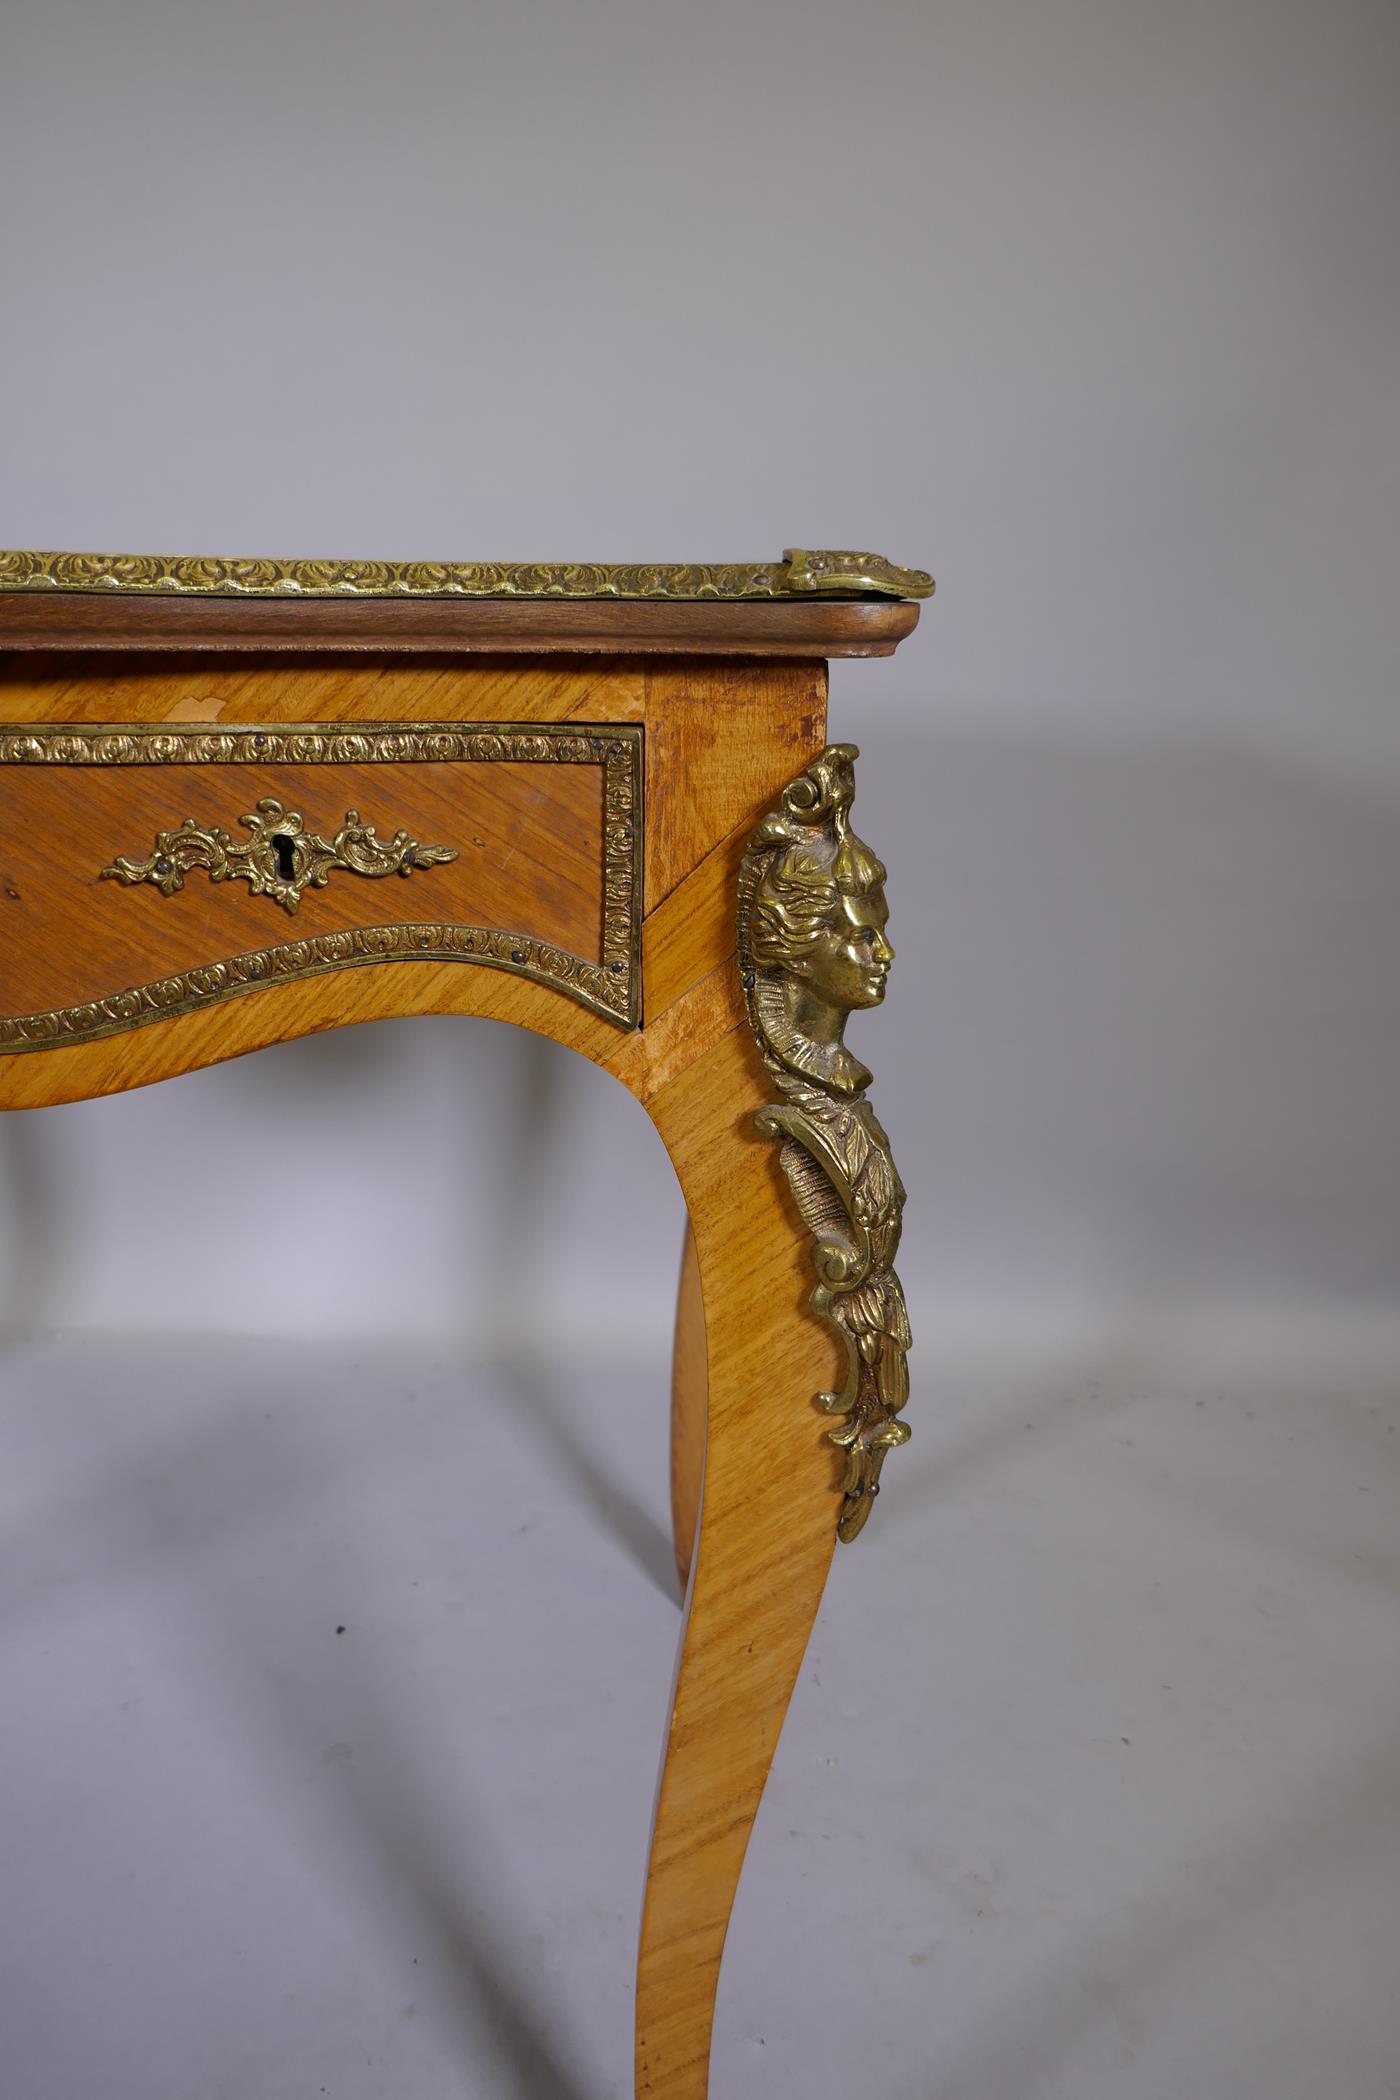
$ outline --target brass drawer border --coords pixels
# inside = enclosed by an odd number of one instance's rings
[[[34,1014],[0,1018],[0,1055],[90,1041],[280,983],[376,962],[468,961],[527,977],[563,993],[627,1031],[641,1022],[642,798],[643,731],[639,725],[416,722],[341,725],[261,723],[195,729],[159,724],[20,724],[0,731],[0,765],[357,764],[429,761],[480,764],[499,762],[601,765],[604,770],[602,962],[593,962],[539,939],[502,929],[452,924],[395,924],[338,931],[264,946],[90,1001]]]

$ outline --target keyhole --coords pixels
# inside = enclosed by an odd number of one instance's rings
[[[271,840],[276,858],[279,879],[285,883],[292,883],[296,876],[294,841],[289,834],[274,833]]]

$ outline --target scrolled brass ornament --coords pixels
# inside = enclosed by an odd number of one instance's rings
[[[214,884],[236,879],[247,883],[252,896],[268,896],[294,915],[307,888],[324,888],[333,869],[343,869],[365,877],[411,874],[414,870],[457,860],[459,850],[418,841],[401,829],[387,841],[352,808],[331,841],[307,830],[303,816],[269,796],[238,820],[253,833],[248,843],[237,843],[222,826],[201,826],[188,816],[178,829],[158,832],[152,853],[140,860],[120,856],[100,874],[128,886],[150,883],[168,897],[182,890],[186,873],[202,868]]]
[[[903,1290],[895,1270],[905,1196],[887,1138],[866,1095],[872,1074],[843,1045],[848,1013],[882,1002],[894,953],[886,932],[885,868],[850,828],[856,746],[828,746],[784,792],[780,807],[765,817],[748,841],[739,879],[738,956],[747,1011],[764,1062],[785,1100],[758,1112],[757,1128],[782,1140],[781,1163],[804,1222],[814,1237],[817,1280],[810,1302],[843,1336],[848,1372],[840,1390],[817,1395],[819,1408],[841,1418],[828,1436],[847,1455],[837,1536],[853,1540],[867,1521],[887,1452],[910,1439],[900,1415],[908,1396],[907,1353],[911,1341]]]

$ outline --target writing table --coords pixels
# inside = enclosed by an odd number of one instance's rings
[[[867,1522],[887,1452],[904,1441],[908,1326],[894,1265],[904,1193],[844,1029],[848,1013],[882,1000],[891,961],[881,863],[851,828],[855,748],[826,743],[827,659],[890,653],[914,625],[931,579],[867,555],[789,550],[781,563],[714,566],[319,563],[0,553],[0,1107],[40,1107],[146,1084],[299,1035],[382,1017],[446,1011],[509,1020],[577,1050],[617,1076],[650,1113],[674,1163],[690,1217],[677,1308],[672,1417],[672,1505],[686,1616],[653,1827],[637,1982],[637,2094],[649,2100],[703,2100],[720,1955],[745,1848],[837,1538],[853,1539]]]

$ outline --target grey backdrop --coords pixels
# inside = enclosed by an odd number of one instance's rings
[[[1294,1723],[1262,1682],[1252,1728],[1233,1719],[1258,1620],[1211,1644],[1236,1573],[1185,1594],[1176,1683],[1206,1664],[1145,1826],[1073,1732],[1095,1667],[1120,1688],[1153,1611],[1200,1550],[1186,1504],[1217,1481],[1190,1396],[1248,1365],[1320,1365],[1287,1507],[1315,1513],[1338,1362],[1391,1402],[1400,1295],[1400,710],[1396,710],[1398,17],[1392,4],[1282,0],[996,0],[471,6],[318,0],[9,4],[0,17],[0,545],[321,555],[765,559],[789,544],[872,547],[935,571],[940,593],[894,661],[833,666],[832,731],[862,744],[858,824],[890,863],[897,963],[889,1005],[858,1030],[911,1193],[903,1263],[919,1351],[905,1516],[843,1582],[889,1637],[899,1730],[857,1664],[849,1758],[882,1758],[904,1820],[873,1818],[844,1885],[893,1931],[874,1861],[906,1843],[947,1898],[967,1967],[899,1970],[802,2087],[926,2099],[941,2061],[952,2097],[1231,2094],[1277,2100],[1394,2095],[1394,2015],[1357,1981],[1395,1914],[1345,1903],[1260,1968],[1258,2007],[1234,1970],[1165,2043],[1153,1976],[1182,1940],[1148,1934],[1131,2019],[1113,2011],[1113,1868],[1072,1886],[1104,1931],[1097,1972],[1056,1989],[997,1964],[992,1884],[1041,1945],[1020,1848],[1037,1820],[1118,1849],[1126,1917],[1158,1865],[1232,1853],[1213,1760],[1227,1760],[1241,1815]],[[610,1404],[597,1367],[633,1359],[658,1441],[681,1207],[643,1112],[596,1070],[482,1022],[433,1020],[346,1031],[130,1096],[5,1121],[0,1131],[0,1295],[9,1328],[361,1338],[499,1357],[515,1346],[589,1372],[553,1424]],[[1146,1409],[1154,1466],[1192,1482],[1117,1633],[1097,1634],[1141,1538],[1129,1525],[1093,1580],[1072,1550],[1104,1517],[1096,1433],[1029,1500],[1057,1543],[1030,1552],[1032,1590],[1063,1550],[1065,1650],[998,1583],[1030,1507],[1011,1492],[1007,1536],[955,1514],[1042,1374],[1107,1410],[1096,1368],[1149,1357],[1195,1368]],[[1002,1823],[975,1685],[930,1769],[916,1763],[952,1670],[1002,1656],[992,1709],[1024,1760]],[[1321,1642],[1357,1694],[1395,1680],[1382,1620],[1338,1610]],[[1393,1569],[1394,1524],[1353,1540],[1345,1523],[1376,1472],[1359,1456],[1313,1567]],[[1394,1830],[1394,1763],[1363,1729],[1344,1769],[1369,1785],[1360,1853]],[[1234,1948],[1253,1946],[1262,1898],[1206,1874]],[[990,2051],[937,2052],[966,1993],[985,1995]],[[1251,1523],[1245,1445],[1222,1460],[1222,1531]],[[758,1957],[822,1904],[819,1874],[748,1947]],[[1330,2037],[1323,2070],[1272,2036],[1289,2011]],[[1260,1845],[1271,1861],[1296,1822],[1286,1786]],[[1105,1692],[1104,1759],[1138,1736]],[[1070,2039],[1109,2031],[1097,2085]],[[1325,1741],[1336,1703],[1324,1668],[1310,1710]],[[947,1614],[914,1640],[895,1599]],[[575,1421],[573,1485],[600,1492]],[[811,2014],[818,1948],[791,1989]]]
[[[0,67],[5,399],[0,544],[289,553],[764,558],[788,543],[872,546],[935,570],[940,594],[893,662],[833,667],[832,728],[863,743],[860,823],[894,866],[895,997],[860,1033],[913,1190],[906,1265],[926,1353],[942,1319],[1392,1309],[1400,1270],[1399,712],[1395,706],[1397,18],[1389,5],[648,6],[72,5],[6,9]],[[5,1129],[29,1218],[53,1233],[41,1311],[83,1325],[472,1326],[478,1254],[509,1203],[511,1132],[527,1113],[515,1050],[486,1025],[445,1022],[302,1046],[166,1089]],[[610,1249],[585,1230],[603,1174],[628,1178],[629,1336],[650,1348],[664,1333],[679,1212],[643,1114],[594,1072],[544,1051],[526,1083],[548,1089],[560,1147],[531,1243],[561,1337],[588,1340]],[[216,1196],[294,1139],[318,1233],[295,1263]],[[356,1189],[432,1213],[391,1293],[359,1219]],[[155,1264],[132,1221],[165,1213],[194,1175],[209,1200]]]

